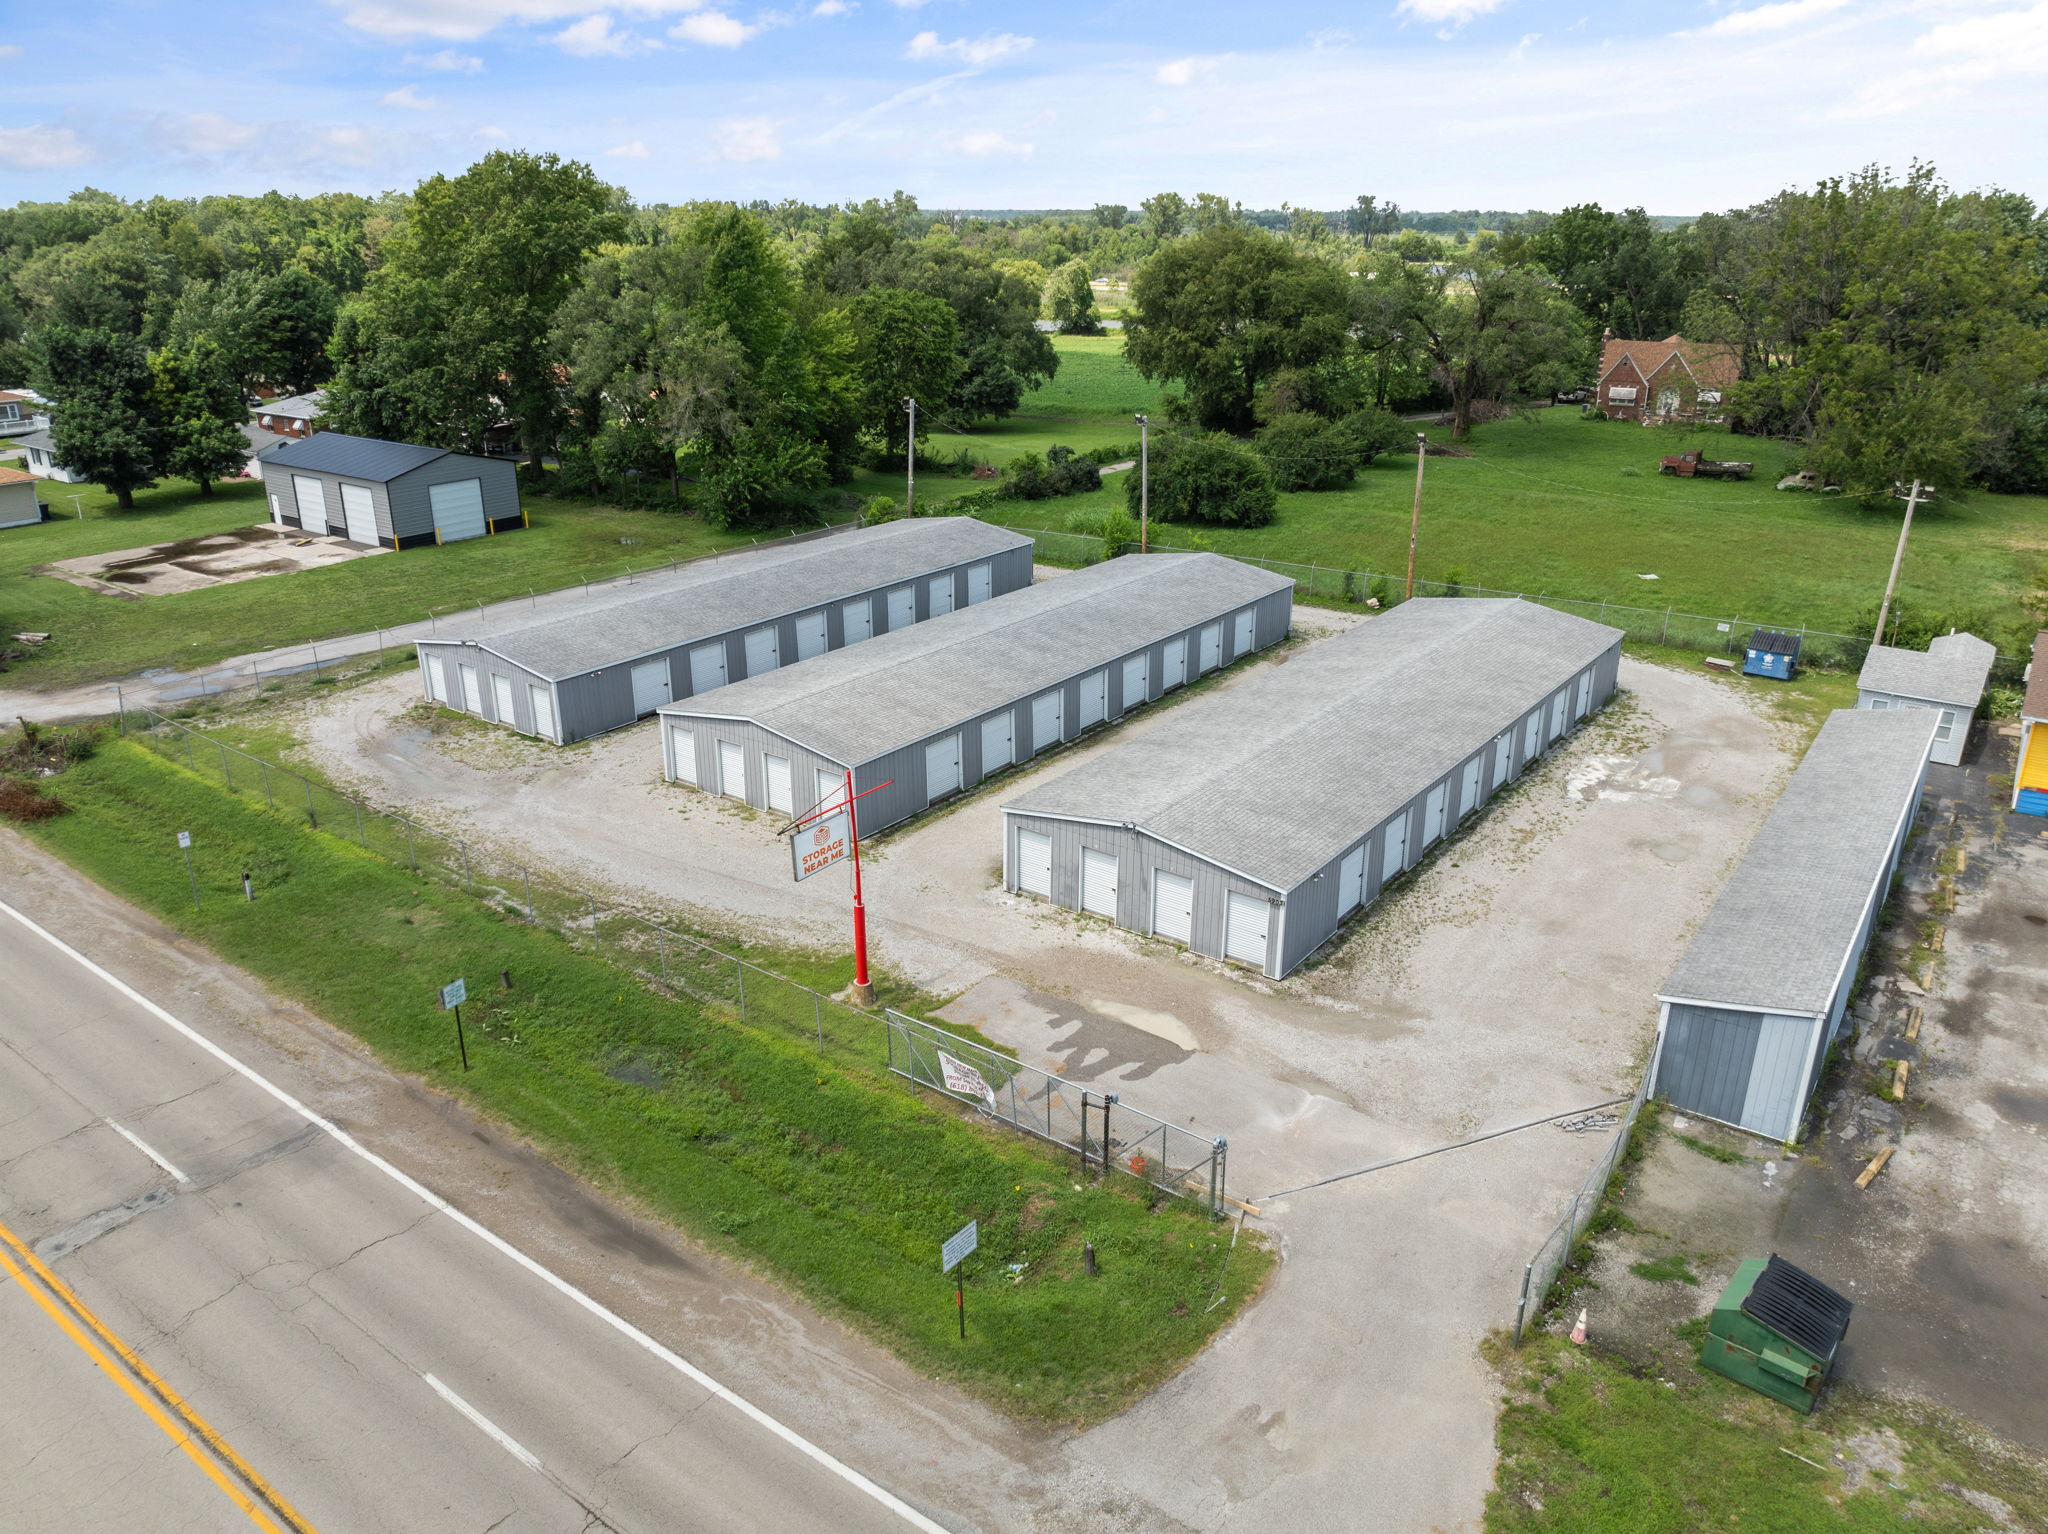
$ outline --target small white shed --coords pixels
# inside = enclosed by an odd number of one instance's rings
[[[1858,679],[1858,708],[1869,710],[1904,709],[1935,710],[1939,715],[1929,760],[1948,765],[1960,765],[1969,737],[1971,723],[1998,653],[1993,645],[1969,633],[1953,633],[1935,638],[1924,652],[1873,644]]]

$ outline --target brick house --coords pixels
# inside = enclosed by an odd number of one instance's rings
[[[1687,341],[1675,335],[1656,342],[1615,338],[1610,331],[1603,334],[1603,347],[1592,402],[1611,418],[1649,423],[1720,421],[1724,391],[1739,379],[1737,356],[1732,347]]]
[[[316,430],[315,423],[324,402],[324,391],[316,389],[307,393],[268,400],[258,404],[252,412],[252,422],[259,428],[281,437],[302,438],[309,436]]]

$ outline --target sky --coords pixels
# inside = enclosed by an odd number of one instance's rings
[[[1254,207],[1343,207],[1364,193],[1417,210],[1554,208],[1585,201],[1675,215],[1738,206],[1865,165],[1931,161],[1955,187],[2003,186],[2048,202],[2048,0],[1369,0],[1267,0],[1252,6],[1165,0],[632,0],[156,0],[78,0],[0,9],[0,205],[96,186],[122,195],[401,190],[505,146],[581,159],[644,203],[706,198],[844,201],[908,190],[927,208],[1071,207],[1209,190]]]

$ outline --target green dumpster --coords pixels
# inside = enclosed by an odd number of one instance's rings
[[[1804,1271],[1774,1254],[1766,1260],[1744,1260],[1715,1306],[1700,1357],[1701,1365],[1795,1408],[1811,1412],[1831,1369],[1853,1307],[1845,1297]]]

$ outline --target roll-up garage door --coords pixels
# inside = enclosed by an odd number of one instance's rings
[[[1222,627],[1220,623],[1206,625],[1200,632],[1200,650],[1199,673],[1205,673],[1218,667],[1221,662],[1221,645]]]
[[[459,663],[458,670],[461,684],[463,707],[468,711],[480,716],[484,713],[478,672],[475,667]]]
[[[981,727],[981,771],[985,775],[1012,764],[1014,760],[1014,713],[1006,710],[983,721]]]
[[[1267,960],[1268,936],[1271,907],[1263,898],[1251,897],[1232,892],[1227,896],[1225,956],[1264,969]]]
[[[633,706],[636,717],[644,717],[672,700],[669,667],[666,658],[634,664],[630,673]]]
[[[967,574],[967,602],[971,605],[988,600],[991,594],[991,563],[984,562],[969,567]]]
[[[324,481],[304,475],[292,475],[292,482],[301,530],[325,536],[328,530],[324,485]]]
[[[1422,845],[1427,847],[1442,837],[1445,829],[1449,783],[1439,783],[1429,791],[1425,800],[1423,823]]]
[[[433,520],[439,542],[446,543],[481,536],[486,532],[485,514],[480,479],[470,479],[428,487]]]
[[[1062,712],[1063,696],[1058,690],[1032,699],[1032,721],[1031,752],[1035,754],[1058,744],[1062,736]]]
[[[913,588],[907,586],[887,593],[887,625],[890,632],[911,626],[915,620],[915,593]]]
[[[1167,642],[1163,650],[1161,688],[1162,692],[1184,684],[1186,677],[1187,640],[1184,636]]]
[[[956,590],[954,577],[950,572],[930,578],[929,585],[928,616],[935,617],[954,611]]]
[[[961,744],[959,735],[953,734],[926,745],[926,795],[929,802],[961,788]]]
[[[371,547],[378,547],[379,539],[373,497],[367,486],[341,482],[339,488],[348,540]]]
[[[744,800],[746,795],[745,753],[743,747],[735,743],[722,741],[717,744],[720,779],[720,790],[723,794]]]
[[[1152,927],[1154,934],[1184,944],[1191,943],[1192,927],[1193,879],[1155,869],[1153,887],[1153,914]]]
[[[1540,707],[1527,720],[1525,730],[1524,752],[1525,764],[1540,753],[1542,746],[1542,729],[1543,711]]]
[[[1494,755],[1494,786],[1496,790],[1510,779],[1513,762],[1513,730],[1502,732],[1495,742]]]
[[[1483,767],[1483,760],[1476,756],[1464,767],[1461,781],[1458,814],[1460,820],[1468,816],[1477,808],[1479,801]]]
[[[1143,653],[1127,658],[1123,665],[1121,708],[1126,712],[1147,701],[1149,696],[1149,654]]]
[[[535,734],[549,740],[557,738],[552,693],[548,687],[530,684],[528,689]]]
[[[1017,883],[1020,890],[1047,898],[1051,898],[1051,838],[1044,834],[1020,830],[1017,837]]]
[[[438,655],[432,655],[427,662],[428,686],[429,697],[444,703],[452,703],[456,701],[449,682],[446,659]]]
[[[861,598],[842,605],[843,644],[851,646],[873,636],[873,610],[871,598]]]
[[[516,713],[514,687],[510,678],[500,675],[492,674],[493,697],[497,722],[516,728]]]
[[[695,786],[698,781],[694,732],[673,724],[670,728],[670,753],[674,777],[678,780]]]
[[[1383,884],[1401,874],[1407,867],[1408,818],[1405,813],[1386,828],[1381,879]]]
[[[826,613],[821,611],[799,615],[795,621],[797,656],[798,660],[805,660],[824,653],[827,647]]]
[[[1255,631],[1255,615],[1253,611],[1247,610],[1235,616],[1234,627],[1233,658],[1241,657],[1251,652],[1254,647]]]
[[[1114,919],[1117,913],[1118,860],[1115,856],[1090,849],[1083,849],[1081,857],[1082,888],[1081,901],[1082,909]]]
[[[1107,671],[1102,671],[1083,677],[1079,684],[1079,727],[1085,729],[1103,722],[1107,716]]]
[[[1338,913],[1340,917],[1359,905],[1363,898],[1363,881],[1366,850],[1362,845],[1345,855],[1340,864]]]
[[[813,809],[830,804],[843,806],[846,791],[844,773],[824,768],[814,769],[814,785],[816,798]]]
[[[1589,670],[1578,679],[1576,701],[1576,716],[1583,717],[1590,711],[1593,676]]]
[[[767,808],[787,814],[794,814],[792,768],[788,759],[772,755],[764,755]]]
[[[1560,692],[1552,703],[1549,735],[1553,741],[1561,737],[1565,729],[1568,704],[1568,692]]]
[[[726,655],[724,643],[720,642],[698,646],[689,652],[689,663],[692,695],[698,695],[726,685]]]
[[[775,669],[780,665],[778,629],[772,625],[746,633],[744,644],[746,675],[750,677],[760,675]]]

